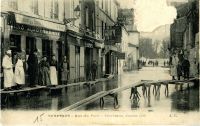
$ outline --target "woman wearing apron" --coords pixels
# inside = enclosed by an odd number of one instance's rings
[[[17,85],[18,89],[21,89],[25,84],[25,76],[23,63],[22,59],[22,55],[20,54],[18,54],[18,58],[17,62],[15,66],[15,82]]]
[[[58,85],[57,75],[57,71],[56,66],[57,68],[57,63],[55,55],[53,55],[51,60],[50,63],[50,75],[51,85],[55,86]]]
[[[68,75],[69,71],[68,68],[68,64],[66,56],[64,56],[64,59],[61,65],[61,69],[62,73],[61,76],[62,84],[67,84],[68,79]]]

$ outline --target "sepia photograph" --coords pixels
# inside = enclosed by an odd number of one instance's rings
[[[199,73],[199,0],[0,0],[1,26],[1,45],[0,89],[1,105],[0,125],[35,125],[39,126],[68,125],[156,125],[162,124],[169,125],[200,125],[200,118],[199,107],[200,109]]]

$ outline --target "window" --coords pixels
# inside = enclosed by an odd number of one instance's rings
[[[32,11],[33,13],[38,15],[38,0],[32,0]]]
[[[74,0],[72,2],[72,11],[73,19],[75,17],[74,8],[75,10],[75,5]],[[72,24],[73,22],[73,26],[75,24],[75,20],[73,20]]]
[[[42,40],[42,55],[46,55],[48,60],[50,59],[53,53],[53,41],[51,40]]]
[[[102,31],[101,29],[102,33],[101,31],[102,35],[102,38],[104,38],[104,23],[103,20],[101,25],[102,27]]]
[[[104,0],[101,0],[101,5],[102,9],[105,7],[103,6],[104,4]]]
[[[9,7],[12,9],[17,10],[18,8],[17,4],[17,0],[9,0]]]
[[[88,29],[89,26],[89,10],[87,6],[85,9],[85,24]]]
[[[105,12],[109,13],[108,12],[108,2],[110,1],[106,0],[107,3],[105,3]]]
[[[58,0],[52,0],[51,3],[51,13],[50,11],[51,15],[50,13],[52,19],[58,19],[59,9]]]
[[[54,0],[54,18],[57,19],[58,19],[59,8],[58,5],[58,0]]]
[[[95,14],[93,10],[92,15],[92,31],[95,31]]]

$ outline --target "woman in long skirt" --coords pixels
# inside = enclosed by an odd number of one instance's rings
[[[61,76],[62,84],[67,84],[69,71],[68,68],[68,64],[66,56],[64,56],[64,59],[61,65],[61,69],[62,73]]]
[[[175,78],[177,75],[177,67],[179,60],[177,55],[175,54],[173,54],[172,57],[171,71],[171,75],[173,80],[175,80]]]
[[[40,85],[44,85],[48,86],[51,85],[50,77],[49,70],[49,63],[47,62],[47,58],[48,57],[44,56],[39,65],[39,83]]]
[[[22,58],[20,54],[18,54],[18,58],[17,62],[15,66],[15,76],[14,74],[15,80],[16,85],[17,83],[17,88],[23,88],[21,87],[25,85],[25,76],[23,64]]]
[[[58,85],[57,75],[57,71],[56,66],[57,68],[57,62],[55,56],[56,55],[53,55],[51,60],[50,63],[50,75],[51,85],[56,86],[54,85]]]

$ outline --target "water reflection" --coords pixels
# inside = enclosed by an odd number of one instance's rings
[[[51,110],[58,110],[58,101],[59,103],[58,97],[52,97],[51,108]]]
[[[191,88],[181,91],[176,92],[171,95],[172,101],[172,110],[183,111],[185,112],[193,110],[191,111],[199,111],[199,89],[200,88],[196,89],[192,87]]]
[[[75,103],[88,97],[101,91],[105,91],[135,83],[136,82],[141,79],[146,80],[151,79],[152,71],[141,71],[138,73],[127,73],[115,79],[97,83],[91,86],[84,85],[82,86],[75,86],[67,88],[67,90],[63,89],[62,92],[57,95],[49,95],[49,91],[41,91],[34,94],[27,98],[27,94],[19,94],[16,96],[9,97],[7,103],[0,107],[4,109],[35,110],[59,110]],[[141,95],[140,100],[130,100],[131,89],[125,90],[118,93],[119,108],[115,109],[113,106],[114,102],[114,98],[109,96],[104,97],[104,106],[103,110],[128,110],[135,109],[133,110],[144,109],[150,109],[156,111],[188,111],[192,110],[193,111],[199,111],[199,88],[192,88],[192,87],[188,90],[179,91],[180,86],[175,89],[175,85],[169,85],[168,98],[166,92],[166,86],[161,85],[161,87],[156,87],[156,90],[153,86],[149,87],[140,87],[137,89],[139,94]],[[77,110],[101,110],[99,102],[99,98],[98,100],[87,105],[82,106]],[[171,78],[169,75],[161,70],[161,72],[157,71],[156,75],[161,75],[162,79],[167,79]],[[2,104],[6,102],[1,99]]]
[[[4,97],[6,96],[2,96],[1,101],[1,109],[6,110],[6,109],[25,110],[59,110],[75,103],[88,97],[101,91],[105,91],[113,89],[118,87],[118,80],[116,77],[114,80],[110,80],[102,82],[99,82],[91,86],[84,85],[82,86],[77,86],[69,87],[65,89],[63,89],[59,92],[55,92],[52,94],[47,90],[43,90],[33,93],[30,94],[30,95],[22,93],[23,94],[18,94],[15,96],[13,95],[6,98]]]

